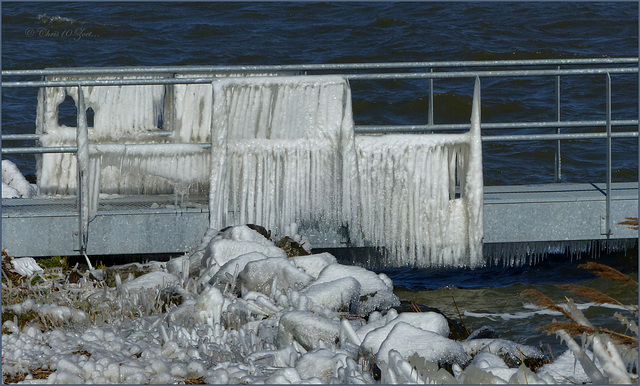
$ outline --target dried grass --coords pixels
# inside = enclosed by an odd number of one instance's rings
[[[185,380],[184,384],[190,385],[195,384],[206,384],[204,380],[204,378],[190,378]]]
[[[23,280],[22,276],[17,273],[13,271],[13,267],[11,263],[12,257],[9,256],[3,248],[2,251],[2,259],[1,266],[3,274],[15,287],[21,284]]]
[[[624,221],[617,224],[620,225],[626,225],[630,226],[631,229],[638,230],[639,228],[639,222],[637,217],[625,217],[626,221]]]
[[[588,299],[596,304],[614,304],[624,306],[621,302],[607,295],[596,289],[580,285],[572,284],[560,284],[558,286],[569,291],[574,294],[582,296]]]
[[[621,344],[627,345],[631,348],[634,348],[638,346],[638,342],[636,338],[620,333],[606,329],[597,328],[597,327],[581,325],[573,321],[568,322],[554,322],[538,328],[540,330],[550,334],[563,330],[571,336],[574,337],[583,334],[588,334],[592,335],[598,333],[602,333],[607,335]]]
[[[586,269],[595,274],[601,277],[613,280],[627,282],[631,284],[638,285],[638,282],[633,279],[627,275],[611,267],[601,264],[593,262],[589,262],[584,264],[581,264],[577,267],[581,268]]]
[[[46,370],[37,368],[39,369],[33,369],[29,371],[33,378],[33,379],[42,380],[47,379],[55,370]],[[27,375],[26,373],[21,373],[14,376],[7,377],[3,380],[5,384],[9,384],[20,383],[24,381]]]
[[[522,292],[522,294],[528,296],[534,301],[537,306],[561,313],[570,319],[572,319],[570,314],[562,307],[561,307],[548,297],[539,291],[535,289],[527,289]]]

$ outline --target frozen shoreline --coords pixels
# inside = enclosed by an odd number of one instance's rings
[[[472,383],[538,382],[547,383],[591,382],[569,351],[534,372],[517,362],[521,355],[542,361],[543,355],[539,349],[500,339],[470,339],[459,341],[449,339],[449,327],[443,315],[431,312],[399,314],[390,307],[399,304],[389,277],[358,267],[340,265],[329,253],[291,257],[257,232],[244,225],[221,231],[209,231],[196,253],[164,263],[153,263],[151,272],[131,280],[116,277],[116,288],[110,288],[84,276],[76,283],[60,283],[59,290],[45,294],[36,284],[32,287],[41,297],[2,308],[17,315],[31,311],[37,313],[44,326],[28,325],[20,329],[10,320],[3,322],[3,379],[14,379],[38,369],[52,372],[46,380],[36,380],[29,374],[23,382],[76,383],[178,383],[193,380],[209,383],[401,383],[411,382]],[[302,241],[293,226],[292,239]],[[53,286],[57,279],[48,279],[46,286]],[[6,296],[12,291],[3,286]]]

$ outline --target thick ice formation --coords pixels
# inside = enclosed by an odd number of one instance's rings
[[[480,83],[476,81],[473,103],[470,132],[463,134],[397,135],[361,136],[356,139],[356,144],[360,189],[361,226],[365,245],[384,246],[388,249],[387,265],[428,267],[439,266],[478,266],[484,264],[482,250],[482,195],[483,187],[480,136]]]
[[[207,143],[211,142],[211,121],[213,110],[213,95],[211,82],[206,84],[189,84],[175,85],[171,91],[173,94],[173,119],[174,131],[173,138],[175,142],[184,143]],[[225,77],[264,76],[294,75],[290,72],[254,73],[244,72],[246,73],[199,73],[175,74],[175,78],[196,78]]]
[[[335,76],[227,76],[208,84],[164,86],[95,86],[83,88],[85,107],[94,109],[94,123],[85,139],[76,129],[59,125],[57,119],[59,105],[67,94],[78,101],[78,88],[44,88],[39,94],[38,127],[42,145],[67,145],[77,143],[91,181],[89,191],[94,215],[98,192],[132,194],[182,193],[210,190],[210,228],[215,229],[230,225],[255,223],[282,234],[291,223],[298,223],[304,228],[335,232],[340,226],[348,226],[351,243],[356,246],[386,247],[385,266],[479,266],[484,264],[482,253],[482,162],[480,136],[480,85],[477,79],[474,92],[470,132],[464,134],[364,136],[354,139],[350,89],[346,78]],[[67,154],[46,154],[38,165],[38,184],[46,194],[74,193],[77,175],[75,156]],[[207,152],[193,142],[212,141],[212,150]],[[6,187],[7,195],[16,194]],[[131,77],[124,75],[105,79]]]
[[[346,81],[343,77],[298,76],[294,77],[278,77],[222,79],[214,83],[214,120],[212,124],[212,173],[210,195],[211,229],[233,224],[256,223],[281,234],[290,223],[297,222],[304,226],[334,228],[346,223],[351,212],[349,176],[354,176],[353,131],[350,90]]]
[[[2,198],[18,198],[22,197],[26,198],[30,198],[36,195],[36,188],[27,181],[14,163],[9,160],[2,160]]]
[[[12,259],[10,263],[13,267],[14,271],[22,276],[30,277],[36,272],[44,271],[36,262],[33,258],[29,257],[20,258]]]
[[[92,143],[129,143],[166,142],[165,137],[156,135],[162,131],[159,127],[164,118],[165,87],[161,85],[149,85],[147,86],[87,86],[82,88],[84,96],[84,109],[93,111],[93,125],[89,127],[88,139]],[[60,105],[68,95],[78,107],[78,87],[48,87],[41,88],[38,97],[38,105],[36,121],[36,133],[40,135],[40,146],[76,146],[76,127],[69,127],[59,123]],[[77,187],[77,167],[75,154],[63,153],[59,154],[43,154],[38,161],[38,186],[43,194],[75,194]],[[103,172],[100,182],[103,191],[109,193],[129,193],[133,191],[119,191],[119,186],[135,186],[135,190],[139,191],[141,177],[123,174],[114,169]],[[90,76],[53,76],[47,80],[73,80],[94,78]],[[118,76],[99,76],[102,80],[125,79],[135,77],[129,74]],[[148,76],[134,76],[138,78],[152,78]]]

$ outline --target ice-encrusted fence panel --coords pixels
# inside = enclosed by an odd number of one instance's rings
[[[92,174],[98,177],[100,190],[104,193],[121,194],[149,194],[172,193],[177,189],[205,193],[209,190],[210,153],[185,144],[211,142],[212,86],[208,83],[204,84],[83,86],[86,110],[92,109],[94,113],[93,125],[89,128]],[[44,87],[39,90],[37,116],[37,132],[40,136],[40,146],[76,146],[76,128],[59,123],[60,106],[69,95],[77,107],[78,101],[78,87]],[[39,190],[45,194],[75,194],[77,181],[76,158],[74,154],[49,154],[38,155],[37,173]],[[89,79],[106,80],[129,79],[262,76],[295,75],[291,72],[254,73],[249,72],[227,73],[209,73],[200,73],[141,75],[89,75],[49,76],[46,80],[85,80]],[[162,144],[162,146],[139,146],[144,144]]]
[[[173,85],[172,91],[173,105],[173,119],[172,123],[174,130],[174,140],[177,142],[189,143],[196,142],[206,143],[211,141],[211,121],[213,104],[212,101],[212,83],[204,84],[179,84]],[[249,76],[263,77],[264,76],[292,76],[299,73],[290,71],[281,71],[279,72],[268,72],[260,73],[254,72],[196,73],[174,74],[175,78],[222,77],[229,77],[233,78]]]
[[[168,98],[166,86],[82,86],[86,107],[94,110],[94,122],[79,152],[90,157],[88,164],[93,211],[98,192],[128,194],[184,193],[193,185],[210,190],[210,226],[216,228],[235,224],[258,223],[278,233],[294,222],[306,228],[335,231],[337,227],[347,225],[352,245],[385,247],[388,252],[384,266],[476,266],[484,264],[482,257],[482,163],[480,139],[479,80],[476,81],[470,132],[464,134],[363,136],[355,140],[350,88],[346,78],[338,76],[241,76],[228,74],[210,84],[174,85]],[[78,87],[49,87],[40,89],[37,120],[41,146],[78,144],[76,128],[58,124],[59,106],[68,94],[78,103]],[[38,181],[42,194],[75,194],[77,177],[76,156],[72,154],[43,154],[38,164]],[[212,151],[206,151],[191,142],[212,142]],[[170,121],[159,127],[167,108],[171,108]],[[85,79],[81,76],[58,77],[50,80]]]
[[[355,172],[354,136],[350,89],[347,80],[338,76],[295,76],[234,79],[222,79],[213,83],[212,168],[210,195],[211,228],[219,228],[233,224],[256,223],[280,233],[293,222],[319,229],[333,229],[347,223],[351,214],[351,188],[349,180]]]
[[[483,265],[482,240],[483,235],[482,214],[483,183],[480,132],[480,82],[476,80],[473,103],[470,132],[462,134],[397,135],[363,136],[356,138],[356,147],[360,188],[361,226],[364,239],[350,239],[359,245],[384,246],[386,250],[384,265],[388,267],[409,266],[425,267],[448,266],[458,267]]]
[[[210,227],[216,229],[235,224],[256,223],[278,232],[292,222],[334,231],[339,225],[348,225],[352,245],[386,247],[384,266],[478,266],[484,264],[482,253],[482,164],[480,134],[480,85],[476,80],[470,132],[464,134],[363,136],[354,140],[349,87],[346,81],[338,77],[318,76],[273,79],[259,78],[237,80],[227,79],[213,83],[212,158],[210,200]]]
[[[94,144],[115,143],[158,143],[167,141],[166,137],[155,135],[163,131],[159,126],[163,119],[165,107],[165,85],[124,85],[120,86],[83,86],[85,108],[94,110],[93,126],[89,127],[88,143]],[[47,87],[39,89],[36,131],[40,136],[39,142],[41,146],[76,146],[76,127],[69,127],[59,123],[60,105],[68,95],[78,107],[78,87]],[[40,192],[46,194],[75,194],[77,189],[77,170],[76,155],[69,153],[49,153],[38,156],[37,167],[37,181]],[[172,187],[165,179],[131,173],[122,172],[118,166],[107,166],[99,170],[89,171],[100,176],[99,185],[104,193],[138,193],[148,187],[153,187],[155,192],[168,192]],[[61,80],[151,78],[131,75],[109,76],[49,76],[47,80]],[[105,165],[118,165],[123,158],[123,154],[112,154],[91,151],[91,159],[100,158]],[[94,168],[101,163],[94,160],[91,164]]]

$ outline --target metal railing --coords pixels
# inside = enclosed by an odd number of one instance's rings
[[[482,78],[555,77],[555,97],[556,121],[482,123],[482,129],[532,129],[555,128],[557,132],[550,134],[517,134],[482,136],[482,142],[539,141],[556,141],[554,174],[556,183],[561,180],[561,141],[580,139],[605,139],[607,143],[606,170],[606,234],[611,234],[610,204],[611,200],[611,142],[613,138],[638,138],[638,119],[613,120],[611,116],[611,74],[638,74],[638,58],[594,58],[589,59],[512,60],[500,61],[467,61],[345,64],[273,65],[259,66],[176,66],[154,67],[82,68],[30,70],[2,70],[2,88],[77,87],[82,100],[82,86],[161,85],[194,84],[207,84],[215,79],[213,74],[236,73],[262,73],[288,71],[339,74],[351,81],[372,80],[429,79],[429,100],[426,125],[355,125],[355,134],[406,133],[424,133],[468,130],[471,124],[434,124],[434,79]],[[561,121],[561,105],[560,81],[562,77],[580,75],[602,75],[606,86],[606,120]],[[169,78],[154,78],[49,80],[45,79],[5,81],[5,77],[16,78],[26,77],[124,75],[138,75],[169,74]],[[78,146],[57,146],[53,147],[24,147],[2,148],[2,155],[15,154],[78,153]],[[589,133],[561,133],[562,128],[605,127],[605,132]],[[37,140],[41,137],[36,134],[2,134],[1,140]],[[78,132],[87,130],[86,121],[80,123],[80,116],[86,113],[78,109]],[[612,132],[612,127],[634,127],[636,131]],[[204,149],[211,147],[211,143],[200,143]],[[494,67],[511,67],[511,69],[491,69]],[[78,101],[78,105],[84,105],[84,101]],[[212,76],[201,76],[209,72]],[[172,135],[162,131],[161,135]],[[175,74],[185,76],[177,78]],[[84,199],[80,196],[79,203]]]

